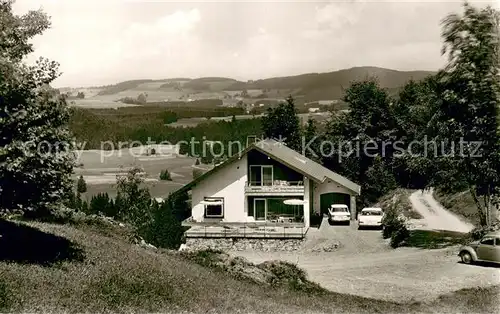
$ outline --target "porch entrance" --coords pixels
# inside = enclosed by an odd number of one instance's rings
[[[302,222],[304,214],[304,205],[288,205],[284,203],[285,200],[296,199],[304,200],[302,197],[250,197],[248,199],[248,216],[254,217],[255,221],[264,221],[275,222],[279,221]]]
[[[267,212],[267,201],[266,199],[256,198],[254,200],[254,219],[257,221],[262,221],[266,220]]]

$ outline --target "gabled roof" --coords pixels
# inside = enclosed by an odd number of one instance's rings
[[[215,167],[202,175],[183,187],[177,191],[187,190],[194,186],[215,172],[238,159],[252,150],[256,150],[300,173],[318,183],[322,183],[328,180],[331,180],[343,186],[354,193],[359,195],[361,187],[357,184],[342,176],[332,171],[279,142],[271,139],[267,139],[251,145],[240,153],[233,156],[220,165]]]
[[[360,193],[360,186],[346,178],[334,172],[294,150],[277,141],[270,139],[266,139],[255,144],[258,149],[265,154],[277,160],[319,183],[322,183],[329,179],[336,182],[359,195]]]

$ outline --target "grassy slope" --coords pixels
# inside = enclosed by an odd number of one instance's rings
[[[491,310],[495,302],[493,297],[497,290],[488,289],[480,293],[481,303],[473,302],[478,296],[476,290],[462,291],[460,301],[452,294],[433,304],[421,305],[400,305],[388,302],[326,292],[313,295],[277,289],[264,289],[257,284],[237,280],[227,274],[189,262],[175,253],[141,248],[126,241],[126,232],[108,229],[84,226],[79,227],[34,223],[30,233],[39,232],[43,236],[29,238],[24,241],[34,241],[54,234],[68,239],[83,250],[84,260],[63,261],[51,266],[0,262],[0,311],[33,312],[104,312],[115,311],[126,312],[144,311],[178,312],[182,311],[197,312],[213,311],[222,313],[243,312],[279,313],[316,312],[428,312],[463,311],[474,312]],[[42,248],[47,247],[47,242],[36,244]]]

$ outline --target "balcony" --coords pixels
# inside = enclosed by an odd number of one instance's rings
[[[264,182],[264,184],[261,182],[248,181],[245,185],[245,191],[246,195],[252,196],[253,195],[257,196],[272,195],[285,195],[289,196],[296,195],[304,195],[305,190],[304,186],[303,181],[289,181],[275,180],[271,182]]]

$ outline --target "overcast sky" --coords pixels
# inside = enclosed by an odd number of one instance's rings
[[[309,72],[324,72],[357,66],[376,66],[404,70],[435,70],[444,63],[440,53],[440,20],[451,12],[460,12],[461,1],[379,1],[230,1],[212,1],[110,0],[17,0],[14,6],[16,14],[23,14],[30,10],[41,8],[51,16],[52,28],[34,40],[36,52],[33,57],[43,56],[59,62],[63,75],[55,82],[55,86],[84,86],[110,84],[129,79],[216,76],[225,76],[243,80],[299,74]],[[483,0],[480,5],[492,4],[498,6],[499,0]]]

